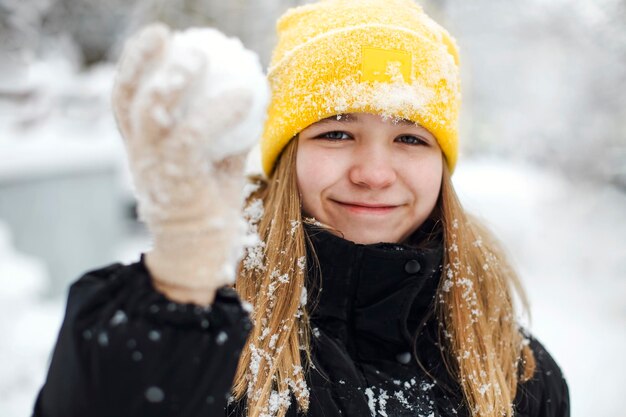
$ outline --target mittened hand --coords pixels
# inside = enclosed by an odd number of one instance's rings
[[[260,134],[268,95],[267,84],[257,57],[253,52],[246,50],[238,40],[227,37],[213,29],[190,29],[184,32],[172,32],[163,24],[154,24],[145,28],[128,41],[121,57],[113,91],[113,110],[125,143],[139,205],[139,214],[154,236],[154,249],[147,259],[163,280],[200,288],[204,286],[215,287],[232,280],[237,256],[241,222],[242,191],[244,183],[243,167],[245,156]]]

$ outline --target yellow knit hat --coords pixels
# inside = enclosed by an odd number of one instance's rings
[[[455,166],[458,152],[457,121],[460,104],[460,83],[457,46],[453,38],[440,26],[428,17],[419,6],[411,0],[324,0],[317,3],[290,9],[277,21],[278,44],[274,50],[268,73],[271,90],[271,98],[261,143],[262,162],[265,173],[270,176],[279,155],[290,140],[304,128],[324,118],[339,114],[364,112],[411,120],[428,129],[437,139],[451,172]]]

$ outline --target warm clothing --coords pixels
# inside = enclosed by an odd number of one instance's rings
[[[35,417],[110,416],[222,416],[240,352],[251,324],[234,291],[222,288],[210,309],[172,303],[153,289],[145,264],[141,261],[127,266],[117,264],[88,273],[71,286],[66,314],[46,381],[35,406]],[[306,374],[311,395],[308,416],[468,416],[458,384],[450,378],[442,363],[436,336],[437,319],[432,315],[432,305],[441,270],[442,247],[440,239],[418,249],[411,246],[387,244],[363,245],[352,243],[326,232],[307,228],[321,267],[321,285],[316,286],[310,273],[308,309],[311,313],[313,365]],[[539,342],[529,338],[537,361],[537,371],[530,381],[520,384],[516,400],[516,417],[569,417],[568,387],[558,366]],[[246,413],[242,402],[228,405],[227,415],[244,417]],[[416,356],[433,377],[427,376],[416,363]],[[297,416],[293,399],[287,416]]]
[[[210,310],[171,302],[154,289],[143,261],[129,265],[116,264],[87,273],[71,286],[65,316],[56,345],[45,384],[38,397],[34,412],[34,417],[96,417],[207,416],[222,415],[215,410],[223,409],[238,360],[238,355],[250,328],[249,319],[234,291],[226,288],[220,289]],[[158,401],[161,392],[164,399]]]

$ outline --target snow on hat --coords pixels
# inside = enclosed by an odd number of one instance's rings
[[[458,152],[457,121],[461,98],[457,44],[446,30],[429,18],[413,0],[324,0],[319,2],[290,9],[277,21],[278,43],[274,50],[268,73],[271,90],[271,97],[261,143],[262,162],[265,173],[271,175],[278,156],[293,137],[309,125],[330,116],[355,112],[364,112],[411,120],[428,129],[437,139],[451,172],[455,166]]]

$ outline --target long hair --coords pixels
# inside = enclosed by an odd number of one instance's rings
[[[302,225],[301,204],[297,186],[295,165],[298,140],[292,140],[286,147],[277,162],[273,176],[266,182],[256,179],[253,186],[258,187],[248,198],[244,214],[253,232],[257,233],[259,239],[256,245],[249,248],[241,263],[235,287],[242,299],[251,304],[254,327],[242,352],[233,387],[233,395],[238,399],[246,398],[249,417],[262,415],[283,416],[290,404],[290,392],[294,394],[301,410],[308,410],[309,393],[305,380],[306,365],[301,362],[301,347],[309,356],[309,319],[305,308],[306,302],[305,276],[306,272],[306,237]]]
[[[440,324],[440,343],[448,348],[444,350],[444,360],[447,370],[459,383],[472,416],[501,416],[512,417],[514,413],[512,404],[515,398],[518,382],[527,380],[533,375],[535,368],[534,356],[516,320],[512,294],[517,293],[525,311],[529,311],[527,299],[518,277],[508,261],[501,245],[489,231],[476,219],[465,212],[454,190],[448,168],[444,165],[441,191],[435,215],[442,222],[444,237],[444,267],[438,290],[436,311]]]
[[[241,355],[233,387],[233,396],[239,400],[245,399],[249,417],[268,415],[283,417],[290,405],[290,393],[294,394],[299,410],[308,410],[309,392],[304,378],[310,360],[309,319],[306,309],[306,279],[307,239],[302,223],[301,205],[296,176],[297,137],[289,143],[279,158],[273,176],[268,180],[253,179],[256,189],[247,199],[245,214],[252,232],[258,233],[259,241],[249,248],[241,263],[235,287],[242,299],[251,304],[254,327]],[[460,384],[466,404],[473,417],[512,417],[517,383],[531,378],[535,367],[533,354],[516,322],[513,301],[514,290],[518,293],[524,308],[528,307],[523,290],[500,246],[490,233],[464,211],[454,191],[449,172],[444,164],[441,192],[432,217],[442,223],[444,239],[443,274],[437,291],[435,312],[441,325],[442,358],[448,371]],[[301,351],[305,353],[305,364],[301,358]]]

